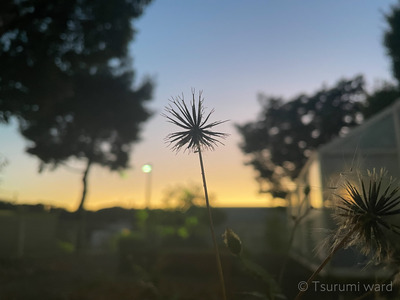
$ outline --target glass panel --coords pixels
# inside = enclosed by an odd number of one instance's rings
[[[394,123],[392,113],[387,118],[383,118],[378,122],[368,127],[360,136],[361,140],[360,141],[360,148],[364,149],[379,148],[396,148],[396,140],[394,127]]]
[[[342,139],[336,141],[331,145],[337,149],[355,150],[359,148],[363,149],[367,149],[396,148],[396,138],[393,117],[390,113],[387,117],[380,120],[371,124],[363,125],[357,129],[359,134],[351,134],[351,136],[342,138]],[[331,148],[330,148],[328,143],[326,150],[330,152],[336,150]]]

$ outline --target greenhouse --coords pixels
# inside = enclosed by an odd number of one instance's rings
[[[331,208],[336,194],[340,192],[346,180],[357,180],[357,174],[367,174],[368,171],[385,169],[389,175],[400,179],[400,99],[393,104],[352,130],[344,137],[337,138],[320,148],[313,154],[305,165],[296,181],[296,189],[289,197],[290,202],[289,213],[294,216],[300,217],[305,216],[297,228],[293,248],[293,255],[308,265],[317,264],[326,256],[326,250],[321,245],[335,225],[331,217],[332,210]],[[355,275],[363,264],[359,264],[361,255],[357,251],[347,250],[340,254],[332,262],[328,272],[337,273],[345,272],[348,276],[352,271]],[[323,250],[316,251],[319,248]]]

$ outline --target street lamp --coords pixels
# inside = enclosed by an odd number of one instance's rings
[[[146,204],[146,208],[148,209],[150,208],[151,192],[151,181],[152,165],[150,164],[146,164],[142,166],[142,171],[147,174],[146,185],[146,192],[145,196]]]

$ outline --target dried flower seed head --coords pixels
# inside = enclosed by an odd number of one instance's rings
[[[214,110],[205,115],[202,94],[200,91],[196,102],[194,89],[192,91],[192,95],[193,99],[189,107],[185,103],[183,95],[172,100],[170,104],[165,109],[166,113],[162,114],[169,122],[178,126],[183,129],[182,131],[174,132],[170,134],[166,137],[166,141],[170,144],[173,150],[178,152],[183,148],[195,152],[201,149],[209,149],[213,150],[217,145],[223,143],[218,139],[224,138],[229,134],[212,131],[213,126],[214,127],[227,121],[217,121],[208,123],[210,117]]]
[[[228,228],[227,227],[223,235],[225,245],[226,245],[231,252],[232,254],[240,256],[239,255],[241,254],[242,250],[242,243],[239,237],[232,229]]]
[[[357,245],[365,255],[372,255],[378,262],[390,258],[393,251],[393,244],[392,239],[395,235],[397,239],[400,234],[400,224],[394,224],[400,213],[400,188],[397,181],[387,175],[387,171],[382,169],[378,172],[374,169],[372,172],[368,171],[367,176],[358,175],[358,183],[354,183],[346,180],[343,192],[336,195],[339,201],[334,216],[339,226],[337,231],[334,237],[335,241],[339,241],[350,232],[353,232],[347,242],[347,246]]]

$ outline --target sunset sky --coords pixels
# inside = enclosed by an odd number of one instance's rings
[[[86,208],[93,209],[120,205],[126,207],[143,207],[145,203],[146,175],[141,170],[142,164],[149,163],[153,165],[151,181],[151,202],[153,207],[161,207],[163,198],[169,189],[182,185],[201,184],[199,163],[195,154],[173,153],[164,142],[165,135],[176,129],[160,115],[169,99],[183,93],[188,100],[191,95],[191,88],[204,91],[205,105],[208,109],[216,108],[212,120],[231,120],[215,129],[231,134],[220,148],[204,154],[209,190],[213,195],[212,204],[216,206],[264,206],[272,204],[264,193],[260,196],[252,167],[244,166],[246,158],[239,149],[240,137],[233,125],[254,120],[260,111],[257,94],[261,93],[289,98],[301,93],[312,93],[324,85],[331,86],[341,78],[364,74],[369,88],[373,88],[377,81],[391,79],[390,62],[381,43],[385,25],[384,14],[397,1],[355,0],[323,1],[319,0],[291,1],[254,0],[250,1],[236,0],[225,1],[197,0],[154,0],[141,18],[134,22],[137,32],[131,47],[133,66],[137,73],[136,85],[149,75],[156,83],[153,100],[147,104],[154,116],[143,126],[141,141],[134,146],[131,161],[132,168],[122,173],[110,173],[106,168],[94,167],[90,174]],[[0,174],[0,198],[18,203],[45,203],[73,210],[78,207],[81,191],[81,166],[79,162],[68,162],[69,167],[64,167],[38,174],[38,160],[23,153],[27,144],[19,135],[15,123],[0,127],[1,146],[0,151],[10,162]]]

